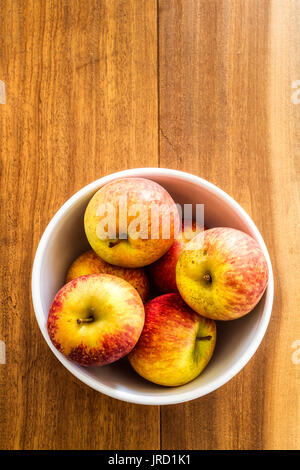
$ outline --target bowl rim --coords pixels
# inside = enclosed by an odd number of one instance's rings
[[[45,340],[52,351],[66,369],[81,381],[93,389],[116,399],[132,403],[146,405],[167,405],[185,402],[199,398],[212,392],[225,384],[241,371],[257,350],[264,336],[270,320],[272,309],[274,293],[274,285],[272,265],[268,251],[261,234],[252,219],[236,201],[224,191],[215,185],[200,177],[186,172],[172,169],[151,167],[124,170],[107,175],[98,179],[83,187],[67,200],[54,215],[44,231],[37,248],[33,263],[31,283],[32,299],[35,315],[40,329]],[[44,318],[42,303],[39,295],[40,291],[40,274],[43,257],[48,241],[57,223],[84,195],[117,178],[126,177],[154,177],[153,173],[159,175],[180,177],[192,183],[200,185],[222,198],[241,216],[253,232],[265,255],[269,270],[269,278],[265,296],[265,305],[254,337],[240,358],[231,367],[227,369],[214,380],[198,389],[185,391],[181,393],[162,395],[163,396],[137,394],[133,391],[125,391],[112,388],[99,382],[66,358],[56,349],[49,338]]]

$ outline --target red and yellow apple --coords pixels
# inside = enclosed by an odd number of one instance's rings
[[[110,274],[121,278],[125,280],[135,288],[139,294],[144,303],[149,297],[149,283],[148,278],[143,268],[124,268],[112,265],[101,259],[93,250],[90,250],[85,252],[81,255],[73,262],[68,271],[66,281],[68,282],[80,276],[92,274]]]
[[[103,274],[93,274],[76,278],[65,285],[57,294],[50,308],[47,325],[49,336],[55,347],[69,359],[83,366],[100,366],[111,363],[128,354],[133,348],[139,339],[144,323],[144,307],[141,299],[136,290],[127,282],[119,277]]]
[[[182,385],[192,380],[200,374],[206,366],[211,358],[214,350],[216,339],[216,326],[214,321],[199,316],[188,307],[181,298],[179,294],[173,293],[160,296],[148,302],[145,306],[145,325],[138,343],[129,356],[129,361],[137,373],[149,381],[166,386],[177,386]]]
[[[162,293],[174,293],[178,292],[176,281],[176,265],[180,255],[187,243],[204,228],[197,229],[196,222],[190,220],[184,222],[182,229],[182,233],[178,239],[175,239],[171,247],[165,255],[164,255],[154,263],[149,266],[149,274],[152,284]]]
[[[217,320],[231,320],[244,316],[254,308],[264,293],[268,280],[268,266],[263,253],[258,243],[250,236],[242,231],[225,227],[219,227],[207,230],[193,238],[186,246],[180,256],[176,268],[176,281],[179,292],[186,303],[199,314],[205,317]]]
[[[166,190],[154,181],[142,178],[123,178],[107,184],[100,188],[90,201],[85,211],[84,222],[86,235],[91,246],[98,255],[107,262],[114,265],[133,268],[145,266],[155,261],[167,252],[173,242],[179,226],[179,216],[176,204]]]

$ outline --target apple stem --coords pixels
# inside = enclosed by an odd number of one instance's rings
[[[92,316],[89,317],[84,319],[77,319],[77,322],[79,325],[83,323],[90,323],[94,321],[94,317]]]
[[[212,282],[212,278],[210,274],[209,273],[205,273],[203,276],[204,281],[208,282],[206,283],[210,283]]]
[[[197,338],[197,339],[202,341],[205,340],[211,340],[212,338],[212,336],[208,335],[210,336],[198,337]]]
[[[110,249],[111,248],[115,246],[120,243],[121,240],[118,240],[114,241],[110,241],[109,244]]]

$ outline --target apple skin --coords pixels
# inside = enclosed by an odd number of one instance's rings
[[[149,266],[149,274],[151,282],[160,293],[178,293],[178,290],[176,282],[176,267],[178,259],[186,244],[190,241],[192,237],[197,235],[202,230],[196,230],[196,222],[190,220],[185,222],[185,230],[182,226],[182,236],[180,239],[176,239],[165,255]]]
[[[175,203],[167,191],[158,184],[153,181],[142,178],[123,178],[107,184],[100,188],[90,201],[85,211],[84,222],[86,235],[91,246],[98,255],[107,262],[114,265],[133,268],[145,266],[155,261],[163,255],[171,246],[173,242],[179,226],[179,214]],[[100,239],[97,232],[98,224],[105,218],[105,214],[100,216],[96,214],[99,207],[103,207],[107,204],[111,204],[115,209],[117,215],[116,228],[116,238],[114,243],[111,239]],[[148,239],[144,238],[134,238],[129,226],[136,216],[128,213],[135,204],[142,205],[145,210],[145,217],[144,217]],[[158,239],[151,239],[151,204],[156,203],[156,212],[160,215]],[[120,199],[127,196],[127,227],[123,228],[119,227],[118,212]],[[170,216],[170,235],[167,239],[163,239],[162,228],[162,217]],[[120,238],[125,232],[127,239]]]
[[[129,356],[129,361],[137,373],[146,379],[157,384],[167,386],[178,386],[189,382],[199,375],[210,361],[214,350],[216,339],[216,326],[214,321],[199,316],[185,304],[179,294],[169,293],[158,297],[148,302],[145,306],[145,325],[138,343]]]
[[[94,274],[79,277],[64,285],[57,294],[50,308],[47,325],[49,336],[55,347],[69,359],[83,366],[101,366],[114,362],[126,355],[132,350],[139,338],[144,324],[144,307],[141,299],[136,290],[126,281],[118,277],[105,274]],[[92,317],[94,321],[88,321]]]
[[[144,269],[142,268],[123,268],[112,265],[101,259],[93,250],[89,250],[81,255],[73,262],[68,271],[66,279],[66,283],[80,276],[92,274],[110,274],[121,278],[125,280],[135,288],[139,294],[144,303],[148,298],[150,289],[148,278]]]
[[[179,258],[176,268],[176,280],[178,289],[182,297],[188,305],[200,315],[217,320],[231,320],[244,316],[254,308],[264,293],[268,280],[268,266],[263,253],[257,242],[249,235],[241,231],[226,227],[216,227],[208,230],[192,239],[186,246]]]

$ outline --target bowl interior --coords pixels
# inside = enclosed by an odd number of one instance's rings
[[[84,231],[83,218],[85,209],[91,197],[102,184],[100,180],[80,191],[80,196],[73,198],[54,218],[47,229],[47,238],[42,239],[39,256],[38,267],[34,267],[36,283],[33,279],[33,298],[39,298],[39,305],[34,304],[37,317],[42,332],[50,347],[62,363],[75,375],[93,388],[118,398],[139,403],[163,404],[183,401],[203,395],[215,389],[234,375],[244,365],[254,352],[259,343],[253,348],[258,332],[262,327],[262,319],[268,297],[268,289],[254,311],[243,318],[230,322],[217,322],[217,343],[214,355],[210,363],[200,376],[186,385],[174,388],[166,388],[151,383],[138,376],[131,368],[126,359],[104,367],[84,368],[70,362],[53,347],[48,336],[46,326],[48,311],[55,294],[63,286],[68,266],[77,256],[89,247]],[[154,180],[166,188],[177,203],[204,203],[205,225],[209,227],[220,226],[228,226],[242,230],[257,238],[259,242],[263,243],[254,225],[246,215],[225,193],[216,191],[214,187],[197,178],[193,181],[186,179],[181,172],[153,171],[135,170],[134,176],[146,177]],[[247,359],[241,364],[242,357]]]

